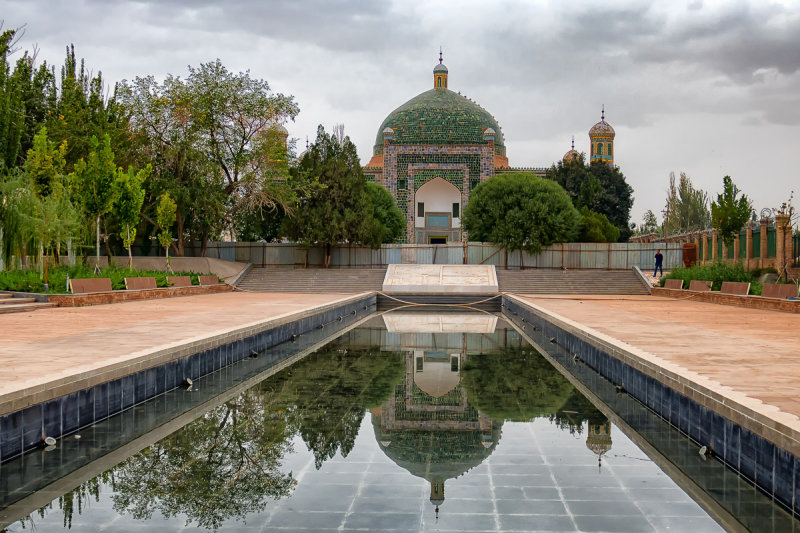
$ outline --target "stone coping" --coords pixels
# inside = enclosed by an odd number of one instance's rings
[[[770,405],[677,364],[600,332],[514,295],[505,295],[519,305],[528,308],[563,330],[582,339],[611,356],[636,369],[731,421],[751,431],[800,458],[800,419],[795,415],[782,411],[776,406]]]
[[[756,309],[795,313],[800,313],[800,300],[791,300],[765,297],[754,295],[745,295],[724,294],[717,291],[696,291],[676,289],[669,289],[661,287],[654,287],[651,292],[652,296],[657,296],[682,299],[692,299],[693,301],[726,305]]]
[[[143,289],[121,290],[76,294],[57,294],[47,295],[48,301],[56,304],[60,307],[78,307],[92,305],[98,305],[130,301],[189,296],[230,291],[234,288],[226,284],[216,285],[194,285],[186,287],[164,287],[152,289]]]
[[[390,264],[387,269],[382,288],[384,293],[416,293],[421,294],[444,293],[450,294],[459,293],[486,294],[495,294],[500,292],[494,265],[454,265]]]
[[[277,315],[265,320],[259,320],[219,330],[210,334],[202,334],[175,342],[150,347],[108,359],[102,365],[82,371],[74,372],[0,395],[0,416],[37,404],[156,366],[165,364],[173,360],[207,350],[252,336],[286,323],[309,317],[333,308],[363,299],[375,293],[366,292],[354,295],[348,295],[330,302],[301,310]]]

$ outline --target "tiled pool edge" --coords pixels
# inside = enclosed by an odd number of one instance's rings
[[[376,309],[376,292],[345,297],[331,303],[232,329],[223,333],[187,342],[176,343],[124,361],[106,366],[94,372],[68,377],[5,395],[0,401],[0,461],[10,460],[24,452],[40,446],[44,436],[61,437],[181,385],[185,378],[196,379],[250,356],[252,351],[259,352],[330,323],[341,321],[345,315],[367,315]]]
[[[654,363],[643,359],[622,343],[603,339],[541,308],[512,295],[503,294],[503,312],[521,317],[571,353],[579,354],[581,360],[614,384],[624,384],[625,391],[700,444],[712,446],[716,456],[795,512],[800,511],[800,460],[797,455],[798,445],[797,434],[793,429],[752,410],[738,402],[707,388]]]

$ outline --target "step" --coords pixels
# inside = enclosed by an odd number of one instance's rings
[[[28,303],[32,303],[36,302],[36,298],[5,298],[0,300],[0,305],[4,306],[7,305],[11,305]]]
[[[40,309],[58,306],[55,303],[41,302],[35,303],[13,304],[0,306],[0,314],[34,311]]]

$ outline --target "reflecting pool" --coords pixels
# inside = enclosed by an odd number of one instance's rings
[[[213,389],[227,369],[194,383],[192,390],[174,391],[82,431],[79,440],[69,436],[53,450],[21,458],[28,462],[15,470],[35,477],[48,468],[47,454],[109,454],[68,476],[75,488],[54,482],[32,496],[52,502],[9,522],[8,531],[390,531],[724,531],[707,508],[729,529],[744,529],[739,520],[706,501],[697,502],[685,492],[692,483],[682,479],[680,486],[663,471],[666,464],[685,460],[689,466],[702,461],[691,444],[642,407],[636,418],[679,449],[675,457],[650,448],[646,452],[611,421],[601,393],[593,404],[581,391],[579,382],[559,371],[500,316],[490,314],[393,312],[377,316],[266,378],[231,394]],[[749,529],[795,531],[795,522],[770,507],[771,522],[741,509]],[[115,442],[113,437],[146,415],[160,424],[127,443]],[[0,468],[1,489],[9,493],[8,464]],[[711,460],[708,476],[731,475]],[[187,402],[204,391],[210,395],[186,411]],[[765,503],[756,496],[742,500],[745,485],[736,494],[739,502]]]

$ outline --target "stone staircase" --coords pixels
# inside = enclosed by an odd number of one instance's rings
[[[38,309],[57,306],[53,303],[37,302],[34,298],[26,297],[15,297],[12,293],[4,292],[0,292],[0,314],[19,312],[24,312],[33,311]]]
[[[575,270],[547,269],[513,270],[505,270],[499,267],[496,271],[500,291],[524,294],[577,294],[588,295],[592,294],[625,295],[648,294],[648,290],[636,273],[632,270],[603,270],[597,269]]]
[[[256,292],[287,292],[310,293],[356,293],[373,290],[378,291],[382,289],[383,282],[387,269],[283,269],[254,267],[237,283],[236,288]]]

